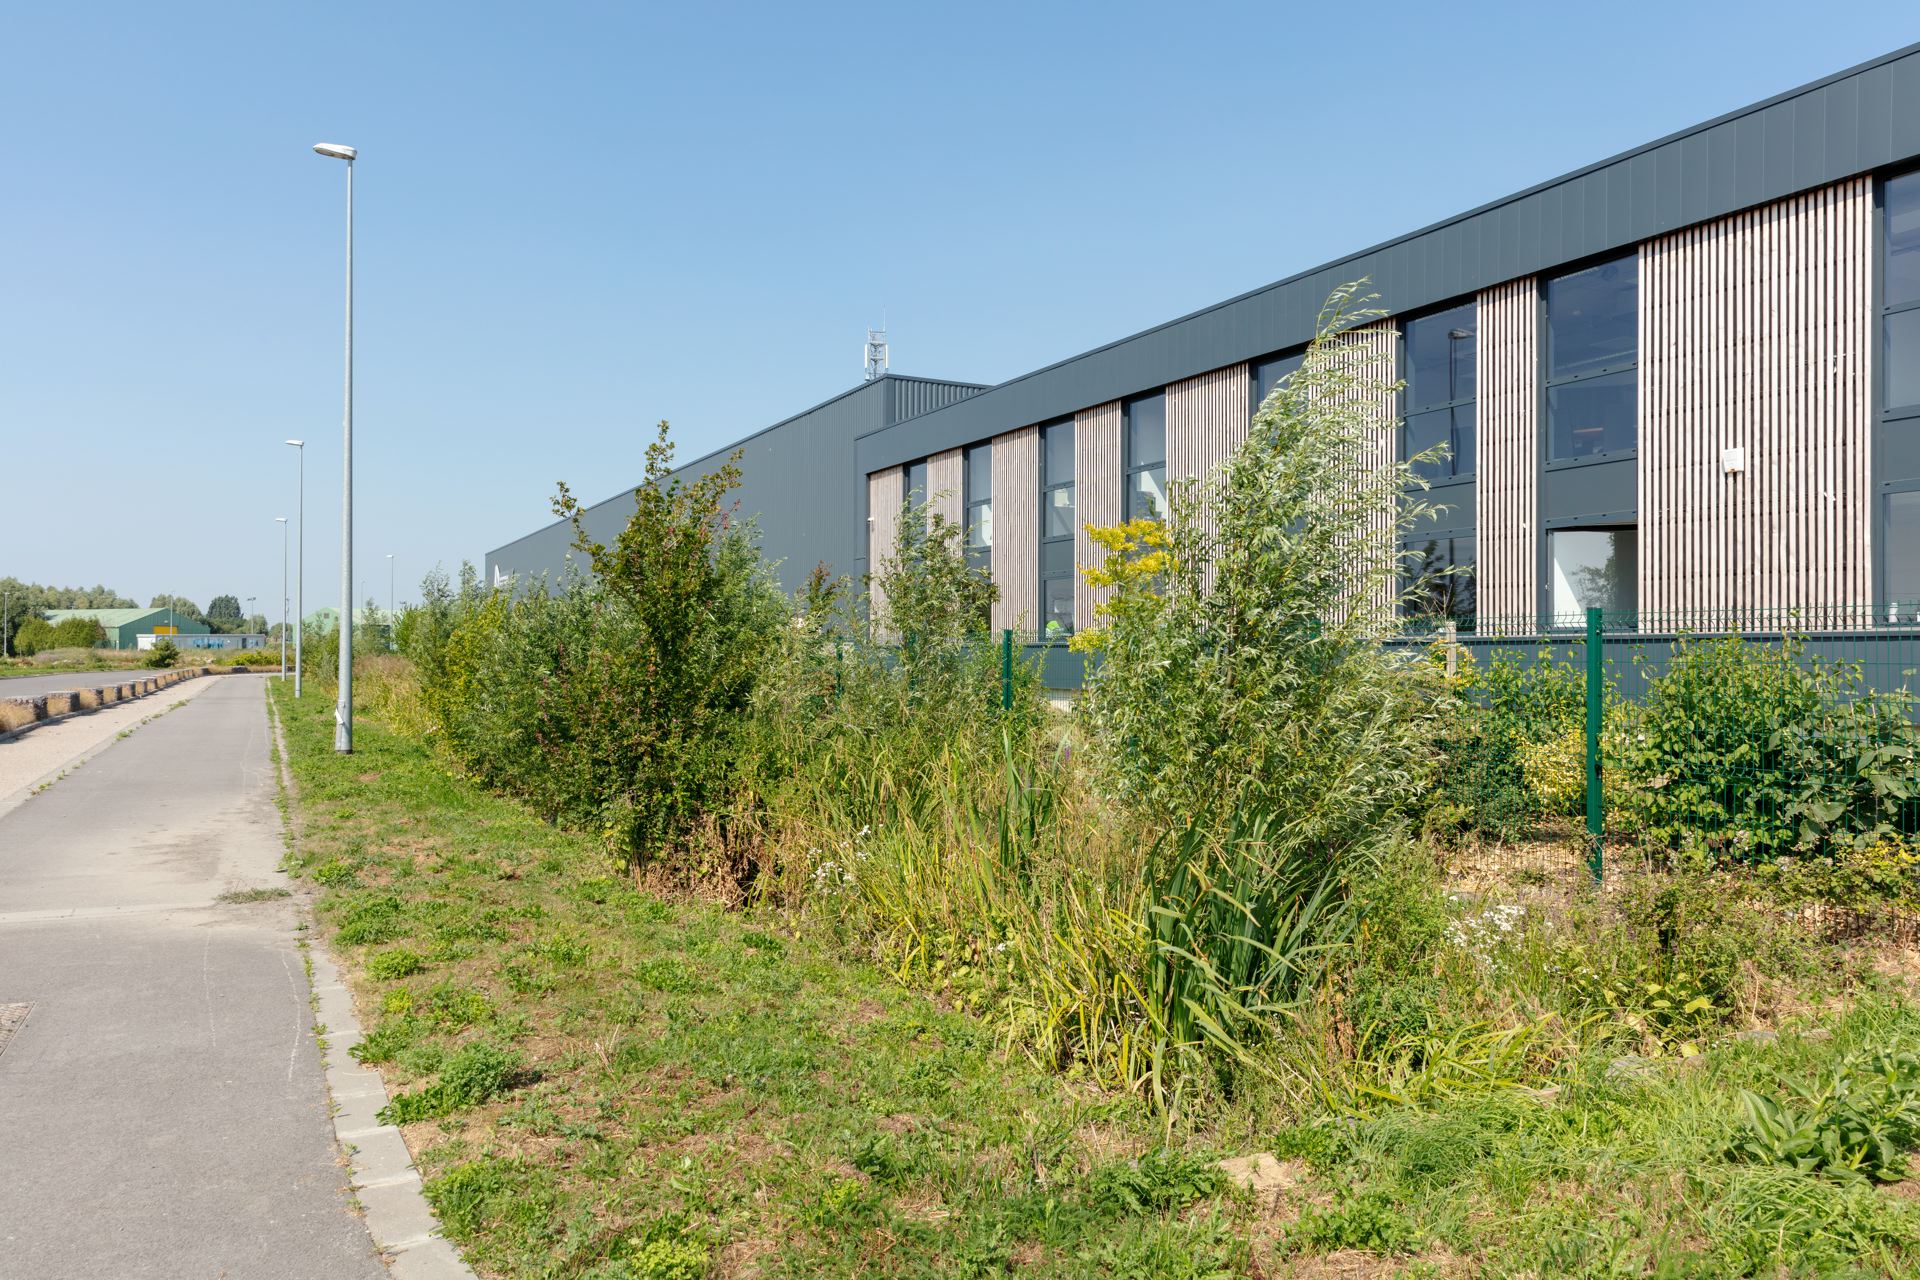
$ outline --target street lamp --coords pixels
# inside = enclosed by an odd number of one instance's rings
[[[387,619],[389,648],[391,648],[394,634],[395,620],[395,553],[387,553],[386,557],[389,562],[389,610]]]
[[[304,613],[304,440],[290,439],[284,442],[297,450],[298,463],[297,511],[294,612],[295,623],[299,623]],[[303,657],[302,627],[294,636],[294,678],[296,699],[300,696],[302,687],[301,669]],[[285,620],[285,593],[283,580],[283,651]],[[286,674],[283,652],[282,677]]]
[[[334,750],[338,753],[352,753],[352,653],[352,380],[353,280],[352,257],[353,230],[352,171],[358,150],[347,145],[324,143],[313,146],[315,153],[347,162],[346,193],[347,214],[346,233],[343,459],[342,555],[342,606],[339,630],[339,671]]]
[[[274,518],[282,525],[283,541],[282,605],[282,627],[280,641],[281,654],[280,673],[283,682],[287,673],[286,631],[287,627],[286,611],[287,595],[287,569],[288,565],[287,548],[288,521],[285,516]]]

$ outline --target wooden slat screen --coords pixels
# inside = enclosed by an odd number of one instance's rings
[[[1000,592],[992,610],[992,627],[997,631],[1008,627],[1024,633],[1035,629],[1038,612],[1038,427],[1026,427],[994,438],[991,459],[993,498],[993,544],[991,552],[991,575]]]
[[[901,508],[903,504],[903,475],[901,466],[894,466],[868,475],[868,568],[871,584],[869,605],[872,617],[878,619],[885,615],[885,596],[879,579],[886,564],[893,558]]]
[[[1871,180],[1860,177],[1647,242],[1640,255],[1639,482],[1640,612],[1655,626],[1663,615],[1806,610],[1811,617],[1838,623],[1843,610],[1872,602],[1871,401],[1873,202]],[[1744,471],[1727,471],[1727,450],[1741,450]]]
[[[927,512],[929,528],[934,514],[944,516],[950,524],[958,525],[962,520],[963,451],[957,448],[932,455],[928,461],[928,477]]]
[[[1477,307],[1476,381],[1477,385],[1476,599],[1484,630],[1530,631],[1537,611],[1538,483],[1538,347],[1539,305],[1536,279],[1528,277],[1481,291]]]
[[[1076,566],[1098,565],[1105,557],[1086,534],[1088,526],[1104,527],[1119,524],[1123,518],[1123,419],[1121,402],[1115,401],[1078,412],[1075,416],[1075,528],[1074,553]],[[1077,572],[1075,580],[1075,629],[1095,626],[1094,607],[1111,593],[1105,589],[1096,590]]]

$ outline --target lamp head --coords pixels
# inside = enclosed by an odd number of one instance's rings
[[[298,448],[303,448],[304,444],[304,440],[294,439],[289,439],[285,441],[286,445]]]
[[[283,524],[287,523],[288,519],[287,517],[282,516],[280,517],[275,517],[276,522],[283,523]]]
[[[313,150],[320,155],[344,160],[350,163],[357,157],[357,149],[343,144],[321,143],[313,145]]]

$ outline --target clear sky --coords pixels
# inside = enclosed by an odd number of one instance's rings
[[[436,561],[452,568],[543,523],[558,478],[591,502],[634,483],[652,423],[667,417],[686,460],[857,383],[865,328],[887,317],[897,372],[995,382],[1355,250],[1920,39],[1920,8],[1866,0],[1814,11],[1802,3],[1411,4],[812,4],[0,3],[0,576],[207,598],[229,591],[277,614],[279,516],[294,507],[291,435],[307,438],[307,607],[338,600],[343,167],[308,151],[319,140],[357,145],[356,597],[386,598],[386,553],[396,553],[401,597]]]

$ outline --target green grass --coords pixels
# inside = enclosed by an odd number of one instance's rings
[[[359,1056],[381,1064],[447,1230],[484,1276],[981,1276],[1010,1269],[1037,1276],[1243,1274],[1251,1210],[1223,1189],[1205,1144],[1133,1163],[1164,1140],[1140,1102],[1091,1093],[996,1052],[993,1027],[909,992],[871,968],[846,962],[775,915],[661,901],[640,892],[592,845],[448,775],[419,748],[362,719],[350,759],[331,752],[331,702],[317,688],[299,705],[277,684],[297,788],[295,866],[323,881],[319,912],[360,996],[369,1036]],[[479,1086],[448,1077],[487,1066]]]
[[[228,891],[219,895],[216,900],[222,903],[233,904],[248,904],[283,899],[291,896],[288,889],[277,887],[262,887],[243,890]]]
[[[1520,1276],[1920,1276],[1920,1192],[1736,1157],[1744,1090],[1779,1098],[1867,1050],[1920,1050],[1920,1015],[1898,977],[1870,981],[1820,1013],[1782,1019],[1777,1039],[1710,1039],[1692,1064],[1663,1059],[1638,1077],[1608,1073],[1622,1044],[1590,1029],[1542,1031],[1563,1048],[1493,1082],[1424,1064],[1435,1085],[1409,1106],[1329,1088],[1343,1103],[1300,1114],[1256,1087],[1168,1135],[1142,1104],[1001,1054],[994,1024],[907,990],[795,916],[658,899],[640,891],[589,839],[558,830],[448,772],[418,745],[362,718],[352,758],[333,755],[330,696],[317,686],[300,705],[275,681],[298,789],[294,867],[321,887],[320,915],[359,995],[369,1036],[355,1054],[382,1069],[444,1225],[482,1275],[619,1280],[717,1276]],[[1222,1185],[1215,1157],[1271,1150],[1299,1182],[1262,1202]],[[1383,1080],[1385,1073],[1349,1062],[1350,1080]],[[1830,965],[1810,992],[1833,992]]]

